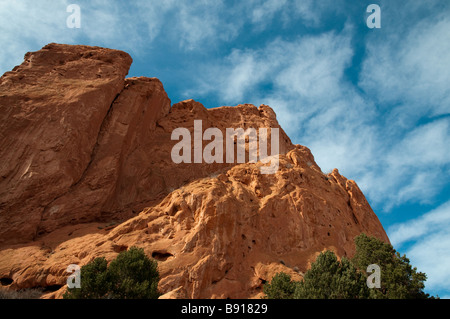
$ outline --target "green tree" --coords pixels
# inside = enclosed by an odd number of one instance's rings
[[[160,295],[157,288],[159,280],[159,274],[157,268],[157,262],[148,258],[142,249],[131,247],[128,251],[120,253],[116,259],[111,262],[108,269],[113,283],[112,288],[113,295],[117,298],[124,299],[157,299]]]
[[[292,281],[288,274],[278,273],[269,284],[264,285],[264,291],[266,298],[283,299],[297,298],[304,299],[320,299],[369,298],[378,299],[382,298],[389,299],[416,299],[431,298],[423,291],[425,286],[426,274],[418,271],[410,265],[410,261],[405,255],[401,256],[391,245],[376,238],[361,234],[355,238],[356,253],[352,259],[342,258],[340,262],[333,252],[327,251],[321,253],[305,274],[303,280],[299,282]],[[381,276],[381,288],[367,288],[367,267],[372,264],[380,266]]]
[[[101,299],[105,298],[122,299],[157,299],[160,295],[157,289],[159,279],[159,274],[157,268],[157,262],[148,258],[145,254],[142,248],[131,247],[128,251],[121,252],[116,259],[110,263],[109,268],[105,257],[95,259],[81,268],[81,288],[69,288],[63,296],[64,299]]]
[[[423,291],[427,277],[425,273],[418,272],[416,267],[413,268],[410,264],[410,260],[405,255],[401,256],[393,247],[393,246],[374,237],[369,237],[363,233],[355,238],[356,252],[352,260],[353,264],[362,271],[366,270],[368,265],[373,264],[377,264],[381,270],[381,288],[376,288],[370,289],[370,298],[382,299],[419,299],[431,297]]]
[[[368,288],[366,282],[365,276],[358,271],[346,257],[339,261],[333,251],[325,251],[320,254],[312,264],[310,269],[305,274],[303,280],[297,286],[294,294],[294,298],[299,299],[344,299],[367,298],[369,294]]]
[[[272,299],[291,299],[294,297],[294,293],[298,284],[296,281],[292,281],[290,276],[288,274],[280,272],[275,275],[272,279],[270,283],[264,285],[264,289],[263,290],[265,294],[265,298]]]
[[[111,281],[108,274],[107,269],[107,263],[106,259],[102,257],[103,258],[96,258],[91,262],[81,267],[81,281],[82,283],[81,288],[69,288],[63,296],[64,299],[96,299],[107,298],[110,293]]]

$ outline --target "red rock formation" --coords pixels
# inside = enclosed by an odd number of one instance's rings
[[[269,106],[244,105],[207,109],[193,99],[172,105],[159,80],[152,78],[125,78],[132,59],[124,52],[94,47],[51,44],[39,51],[26,54],[24,63],[0,78],[0,127],[1,145],[0,214],[0,277],[12,280],[11,288],[64,285],[67,277],[66,269],[69,264],[84,264],[101,255],[109,260],[128,247],[139,246],[158,261],[161,274],[160,290],[168,297],[211,298],[245,298],[259,296],[263,284],[279,271],[285,271],[299,279],[317,253],[325,249],[333,249],[339,256],[352,255],[354,251],[353,238],[362,232],[388,241],[385,232],[356,183],[345,178],[336,169],[330,174],[323,174],[306,146],[293,145],[280,127],[280,168],[275,174],[263,175],[259,169],[262,163],[230,164],[174,164],[170,156],[172,147],[171,132],[177,127],[187,127],[192,133],[194,120],[202,119],[204,128],[279,128],[275,114]],[[65,287],[47,297],[60,296]]]
[[[4,73],[0,81],[0,116],[1,156],[2,160],[0,168],[0,224],[9,226],[0,228],[0,243],[26,242],[34,238],[41,221],[46,215],[58,213],[58,207],[52,206],[53,202],[69,192],[84,179],[95,151],[101,129],[113,102],[124,87],[124,78],[132,61],[129,55],[123,52],[83,46],[69,46],[50,44],[39,51],[25,54],[25,61],[11,72]]]

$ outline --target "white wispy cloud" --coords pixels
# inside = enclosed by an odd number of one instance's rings
[[[264,1],[252,1],[251,6],[253,8],[251,18],[252,23],[256,23],[265,22],[272,19],[276,13],[281,11],[285,8],[287,4],[287,0],[268,0]]]
[[[423,125],[416,126],[403,133],[403,136],[393,138],[387,136],[384,144],[380,143],[372,161],[367,163],[367,171],[363,173],[359,182],[367,192],[366,193],[375,204],[383,203],[384,209],[388,211],[395,206],[408,202],[415,202],[425,204],[432,203],[434,197],[448,181],[447,176],[450,165],[450,153],[448,149],[448,141],[450,137],[450,118],[442,118]],[[384,126],[380,126],[377,133],[381,141],[384,135],[382,131]]]
[[[383,32],[383,38],[377,35],[369,38],[367,45],[367,57],[363,64],[362,74],[360,85],[363,89],[379,101],[381,106],[390,107],[393,103],[397,106],[389,112],[388,121],[403,126],[410,125],[423,116],[435,116],[445,114],[450,114],[450,92],[448,88],[450,81],[450,39],[450,19],[447,13],[436,14],[432,17],[417,21],[411,20],[409,28],[401,27],[393,29],[397,32]],[[404,29],[404,33],[398,30]]]
[[[450,285],[450,275],[448,271],[450,263],[450,235],[447,228],[422,238],[408,250],[406,253],[412,264],[419,270],[427,274],[426,288],[429,290],[436,291],[442,290],[448,292],[448,288]]]
[[[309,116],[319,109],[326,109],[342,95],[341,82],[343,71],[350,61],[353,53],[350,44],[350,37],[343,33],[328,32],[317,36],[309,36],[299,37],[293,41],[286,41],[277,37],[262,48],[256,49],[235,50],[223,60],[213,61],[204,65],[205,77],[200,79],[197,86],[201,94],[215,94],[226,103],[241,103],[243,99],[252,100],[270,100],[286,102],[290,102],[287,110],[295,114],[304,113]],[[274,88],[269,92],[260,88],[268,83]],[[277,108],[277,104],[272,106]]]
[[[402,223],[391,226],[388,230],[389,238],[396,249],[402,252],[402,247],[409,246],[406,253],[411,262],[418,270],[426,273],[428,277],[426,284],[427,289],[436,290],[447,289],[450,285],[450,274],[447,267],[450,263],[450,201],[447,202],[415,219]]]
[[[233,13],[240,13],[232,8],[227,8],[227,4],[222,1],[207,1],[202,0],[198,1],[187,1],[177,2],[173,7],[172,16],[168,17],[173,23],[173,32],[171,35],[173,39],[179,39],[179,45],[183,48],[190,50],[204,49],[207,46],[215,46],[218,42],[225,41],[230,41],[238,35],[238,30],[243,26],[243,20],[240,20],[241,14],[237,15],[236,19],[233,19]]]
[[[221,42],[231,41],[238,33],[244,22],[242,18],[245,13],[239,12],[238,8],[230,11],[222,1],[205,1],[201,0],[185,1],[164,0],[158,1],[148,1],[140,0],[127,3],[117,1],[97,0],[79,3],[81,10],[81,28],[69,29],[66,24],[67,17],[71,14],[66,11],[67,7],[73,1],[65,0],[44,0],[40,1],[23,0],[19,1],[0,1],[0,43],[2,50],[0,57],[0,72],[4,72],[21,63],[24,54],[29,51],[36,50],[51,42],[74,44],[87,44],[124,50],[136,56],[146,55],[151,58],[152,43],[157,40],[166,45],[174,45],[182,50],[201,50],[212,47]],[[235,21],[231,18],[234,13],[239,13]]]
[[[127,50],[132,50],[138,47],[141,42],[139,37],[138,26],[134,24],[129,12],[123,11],[120,3],[103,0],[97,0],[84,3],[80,3],[81,13],[81,28],[67,28],[67,18],[73,13],[67,12],[67,8],[73,1],[63,0],[44,0],[40,1],[23,0],[19,1],[0,1],[0,43],[2,50],[0,57],[0,69],[2,73],[21,63],[26,52],[34,51],[51,42],[71,44],[89,44]]]
[[[449,233],[450,225],[450,201],[448,201],[429,212],[415,219],[400,224],[392,225],[389,229],[390,239],[394,246],[401,246],[409,241],[414,241],[426,235],[428,235],[442,231]],[[450,252],[450,246],[448,248]]]
[[[408,6],[401,6],[386,2],[382,5],[384,26],[378,33],[374,32],[367,38],[365,59],[362,64],[359,85],[365,92],[366,97],[374,102],[382,115],[377,121],[379,139],[383,142],[372,165],[368,165],[371,170],[359,176],[364,189],[375,204],[383,204],[384,209],[388,211],[395,206],[408,202],[431,203],[447,181],[446,176],[450,162],[450,153],[448,149],[448,141],[450,137],[449,119],[441,116],[450,114],[450,92],[447,87],[450,82],[450,35],[450,17],[442,11],[442,7],[437,1],[432,1],[428,4],[415,2]],[[420,17],[418,15],[425,12],[430,14]]]
[[[239,5],[239,10],[245,19],[249,18],[253,30],[259,32],[269,29],[273,20],[278,16],[284,27],[296,22],[300,22],[304,25],[310,27],[316,27],[320,25],[322,21],[321,16],[329,10],[334,11],[340,4],[336,5],[336,1],[326,0],[319,1],[309,0],[248,0]]]
[[[0,71],[4,72],[21,63],[23,59],[24,54],[32,49],[35,50],[50,42],[71,42],[74,38],[73,33],[67,32],[66,21],[68,15],[66,9],[69,3],[66,1],[59,1],[55,2],[47,0],[42,1],[39,6],[36,6],[36,1],[0,1],[0,43],[2,50],[0,57]]]

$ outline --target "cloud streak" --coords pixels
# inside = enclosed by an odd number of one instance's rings
[[[450,275],[448,272],[448,266],[450,263],[450,232],[448,231],[450,227],[450,201],[447,202],[427,213],[415,219],[402,223],[391,226],[388,230],[389,237],[394,246],[401,248],[409,245],[406,254],[417,268],[428,275],[428,279],[426,285],[428,289],[437,290],[446,290],[450,284]]]
[[[313,36],[305,36],[289,41],[278,38],[259,49],[249,49],[235,50],[223,60],[206,64],[203,68],[204,77],[199,78],[190,94],[203,96],[216,95],[218,99],[230,105],[246,102],[271,105],[275,110],[282,125],[295,142],[306,145],[311,148],[320,166],[327,172],[336,166],[346,175],[357,180],[376,205],[382,203],[384,210],[389,210],[408,201],[427,202],[436,194],[445,182],[442,173],[450,163],[450,158],[446,145],[450,137],[449,122],[447,118],[432,120],[428,124],[392,128],[383,120],[387,113],[374,94],[361,93],[356,85],[345,78],[344,73],[351,63],[354,52],[351,43],[353,30],[350,25],[339,33],[328,32]],[[363,73],[362,78],[371,78],[371,72]],[[393,106],[391,112],[395,113],[401,106]],[[370,55],[366,58],[370,61],[374,58]],[[383,82],[381,76],[378,81]]]
[[[363,64],[360,86],[378,101],[380,106],[389,107],[393,104],[399,105],[390,112],[388,119],[396,124],[404,126],[412,124],[423,116],[436,116],[450,113],[450,92],[447,87],[450,82],[450,32],[450,20],[447,15],[440,14],[432,18],[421,21],[407,31],[403,36],[395,35],[388,35],[382,39],[370,39],[367,44],[367,57]]]

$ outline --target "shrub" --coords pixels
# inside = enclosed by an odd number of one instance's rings
[[[130,250],[120,253],[116,259],[112,261],[108,269],[111,277],[112,284],[112,291],[115,297],[123,299],[157,299],[160,295],[157,289],[157,287],[159,280],[159,274],[157,268],[157,262],[148,258],[142,249],[132,248]]]
[[[81,268],[81,288],[69,288],[63,296],[64,299],[102,299],[106,298],[121,299],[157,299],[160,295],[157,289],[159,279],[159,274],[157,270],[157,262],[148,258],[142,248],[131,247],[128,251],[124,251],[119,254],[116,259],[112,261],[108,267],[107,262],[105,258],[97,258]]]
[[[305,275],[303,279],[298,285],[293,298],[300,299],[345,299],[366,298],[369,293],[366,283],[365,276],[360,273],[347,258],[343,258],[340,262],[332,251],[325,251],[320,254]]]

